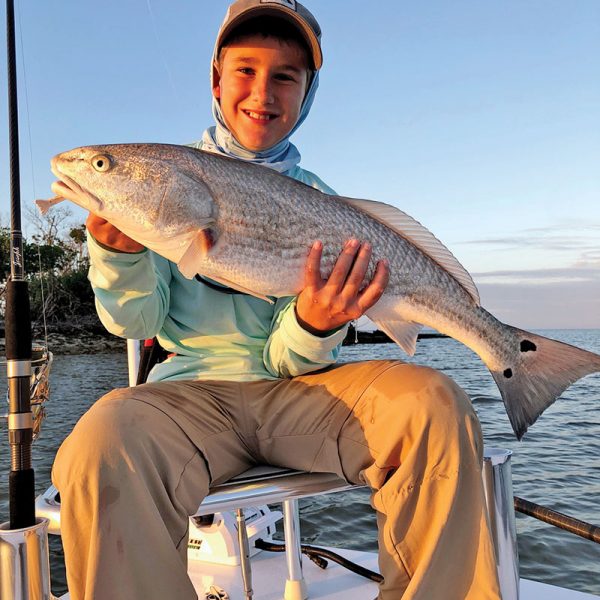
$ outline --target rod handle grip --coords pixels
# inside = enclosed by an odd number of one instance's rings
[[[10,523],[10,529],[19,529],[35,525],[35,497],[34,470],[31,468],[17,471],[10,471],[9,478]]]
[[[30,305],[28,289],[28,282],[24,280],[8,280],[6,287],[5,332],[6,352],[6,356],[7,360],[31,360],[31,332]]]

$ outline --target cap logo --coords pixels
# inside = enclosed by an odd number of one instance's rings
[[[275,4],[283,6],[297,12],[296,0],[260,0],[260,4]]]

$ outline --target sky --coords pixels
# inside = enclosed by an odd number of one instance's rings
[[[305,0],[322,25],[324,60],[320,87],[311,115],[292,139],[302,153],[302,166],[315,172],[340,194],[383,201],[397,206],[424,224],[450,249],[472,275],[480,291],[483,305],[501,320],[525,328],[600,328],[600,3],[596,0],[454,0],[405,1],[397,0]],[[55,154],[80,145],[131,142],[187,143],[198,139],[211,123],[209,69],[214,39],[229,2],[221,0],[105,0],[101,3],[77,0],[42,2],[16,0],[20,99],[21,173],[24,228],[28,234],[27,215],[35,198],[51,197],[49,159]],[[9,216],[7,144],[0,144],[0,218],[7,225]],[[73,205],[73,224],[82,223],[86,215]],[[0,118],[0,135],[7,139],[7,117]],[[0,78],[6,82],[6,59],[1,57]],[[0,115],[7,115],[5,93],[0,98]]]

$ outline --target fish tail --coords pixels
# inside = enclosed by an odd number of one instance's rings
[[[574,382],[588,374],[600,371],[600,355],[551,339],[512,327],[508,326],[517,343],[513,364],[507,364],[498,369],[489,368],[500,390],[513,429],[518,439],[522,438],[529,426],[533,424],[545,409],[549,406]]]

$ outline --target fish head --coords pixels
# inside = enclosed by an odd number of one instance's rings
[[[107,214],[118,213],[120,208],[131,207],[131,199],[140,191],[136,181],[142,173],[138,165],[132,169],[131,161],[123,159],[116,147],[106,146],[86,146],[58,154],[51,161],[52,171],[58,180],[52,184],[52,190],[56,195],[62,196],[101,217],[106,218]],[[137,173],[138,177],[130,177]]]
[[[54,193],[74,202],[83,208],[105,219],[135,239],[144,238],[143,244],[150,246],[147,237],[151,231],[160,238],[175,236],[185,231],[207,228],[214,223],[216,216],[216,207],[209,189],[194,172],[190,157],[191,150],[185,147],[154,144],[120,144],[82,147],[59,154],[52,159],[51,168],[58,180],[51,185]]]

